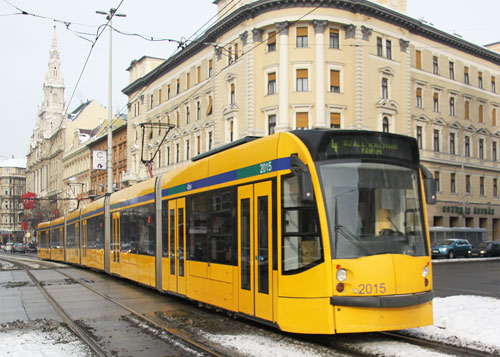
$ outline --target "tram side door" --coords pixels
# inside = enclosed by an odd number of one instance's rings
[[[112,215],[112,229],[111,244],[110,255],[111,253],[110,262],[110,273],[120,274],[120,217],[120,213],[115,211]]]
[[[185,227],[186,227],[185,222],[186,217],[185,210],[185,198],[174,200],[170,200],[168,203],[168,231],[169,253],[169,265],[168,269],[169,283],[169,290],[184,295],[186,294],[185,261],[185,244],[186,240]]]
[[[87,255],[87,220],[84,220],[82,223],[83,227],[82,228],[82,240],[80,248],[81,250],[81,263],[84,265],[88,264],[87,263],[86,259]]]
[[[238,187],[238,236],[239,242],[238,263],[239,285],[238,289],[239,299],[239,311],[252,316],[273,321],[272,277],[272,185],[270,181]]]

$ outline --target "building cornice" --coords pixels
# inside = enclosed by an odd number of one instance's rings
[[[143,87],[149,85],[154,81],[206,48],[213,45],[218,38],[248,20],[268,12],[283,9],[299,7],[311,7],[332,8],[369,16],[396,26],[403,28],[412,33],[451,47],[486,60],[500,66],[500,54],[447,33],[406,15],[388,8],[366,0],[261,0],[244,5],[229,15],[225,17],[205,32],[202,37],[186,46],[180,53],[168,59],[150,72],[131,83],[122,90],[124,94],[129,96]]]

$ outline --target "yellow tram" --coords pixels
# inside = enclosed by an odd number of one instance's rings
[[[166,292],[211,305],[289,332],[323,334],[392,330],[432,324],[432,275],[426,207],[435,198],[430,174],[420,164],[416,139],[399,135],[376,132],[345,130],[309,130],[275,134],[265,138],[245,138],[194,158],[191,164],[99,199],[64,218],[41,224],[37,230],[42,243],[50,229],[50,257],[45,249],[39,249],[39,258],[58,260],[102,270]],[[64,245],[57,239],[65,226]],[[54,247],[60,245],[66,248],[65,256]]]

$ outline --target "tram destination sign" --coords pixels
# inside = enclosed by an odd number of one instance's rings
[[[385,135],[378,133],[374,133],[371,135],[362,135],[353,134],[345,135],[339,135],[331,134],[325,149],[326,156],[329,158],[356,157],[378,157],[389,158],[413,162],[418,162],[418,150],[413,139],[398,135]]]

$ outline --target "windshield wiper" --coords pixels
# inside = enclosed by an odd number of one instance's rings
[[[401,235],[404,235],[395,224],[388,215],[387,218],[392,225],[393,225],[397,232],[398,233]]]
[[[363,250],[366,255],[370,255],[371,254],[359,241],[357,237],[346,227],[338,223],[339,222],[337,208],[338,202],[336,197],[335,202],[335,207],[334,211],[335,223],[334,230],[336,234],[335,240],[336,240],[335,248],[337,248],[338,238],[338,233],[339,233],[346,239],[354,245],[362,250]]]

